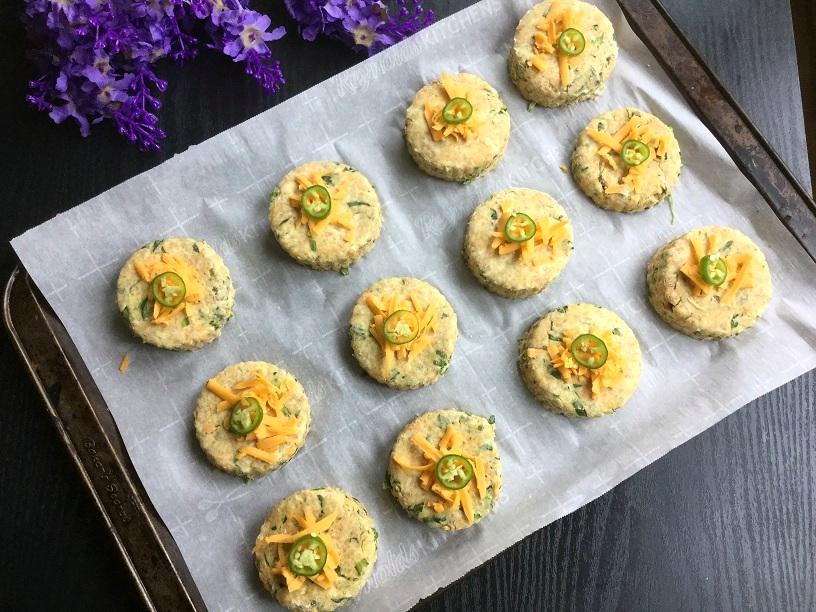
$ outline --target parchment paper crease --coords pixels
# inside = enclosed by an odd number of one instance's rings
[[[366,503],[380,530],[380,557],[368,586],[354,605],[361,610],[403,610],[530,533],[581,506],[756,397],[816,367],[816,267],[697,118],[631,30],[613,0],[596,2],[614,23],[622,54],[605,94],[596,101],[562,109],[529,111],[506,74],[506,57],[516,23],[532,1],[484,0],[385,52],[25,233],[12,242],[20,258],[70,333],[113,414],[148,493],[173,534],[210,609],[256,610],[274,605],[256,578],[250,551],[260,523],[271,506],[293,490],[330,484],[346,489]],[[491,516],[468,531],[448,536],[407,518],[381,486],[390,446],[399,429],[416,413],[446,405],[496,416],[505,477],[501,501]],[[673,332],[649,309],[643,289],[645,262],[661,244],[689,229],[710,223],[734,226],[755,239],[768,256],[776,294],[764,319],[740,338],[720,343],[701,343]],[[577,420],[551,415],[540,408],[522,386],[515,367],[517,338],[536,317],[552,307],[584,300],[611,308],[631,324],[643,347],[644,371],[639,391],[623,410],[599,420]],[[236,315],[215,344],[187,355],[138,345],[121,322],[114,304],[115,277],[127,256],[144,242],[175,234],[205,239],[219,251],[232,271],[237,290]],[[249,484],[211,469],[193,438],[191,413],[202,384],[225,365],[247,359],[270,360],[288,369],[302,381],[313,405],[313,427],[304,450],[282,470]],[[382,237],[371,254],[344,276],[302,268],[280,252],[266,224],[267,194],[292,166],[313,159],[335,159],[355,166],[371,179],[382,198],[386,220]],[[350,354],[347,324],[353,302],[370,283],[391,275],[414,275],[439,287],[459,314],[460,340],[448,374],[430,388],[398,394],[362,375]],[[678,221],[672,226],[667,205],[633,216],[604,212],[591,204],[558,167],[567,162],[577,134],[596,113],[624,105],[642,107],[673,125],[686,163],[676,195]],[[575,226],[575,252],[565,272],[543,295],[518,303],[485,292],[463,265],[460,253],[464,227],[472,209],[496,190],[522,185],[551,193],[565,207]],[[502,92],[514,125],[506,157],[495,172],[464,187],[423,176],[408,157],[401,134],[405,108],[417,90],[444,70],[478,73]],[[125,375],[116,371],[120,358],[130,350],[133,364]]]

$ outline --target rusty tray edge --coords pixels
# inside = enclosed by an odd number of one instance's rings
[[[48,413],[103,519],[147,609],[204,612],[206,607],[173,539],[148,497],[128,456],[113,419],[87,371],[77,371],[71,361],[80,359],[76,353],[69,356],[49,323],[49,316],[67,336],[63,341],[73,346],[64,329],[48,305],[37,297],[38,292],[21,266],[16,266],[4,287],[2,306],[3,319],[11,340],[45,405]],[[15,300],[30,300],[30,325],[38,325],[49,336],[45,339],[31,339],[32,329],[18,328],[14,312]],[[55,364],[64,366],[55,385],[47,384],[49,369]],[[37,340],[46,345],[33,346]]]

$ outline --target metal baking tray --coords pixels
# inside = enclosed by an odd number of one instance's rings
[[[203,600],[170,533],[150,501],[129,458],[115,422],[66,331],[24,270],[18,267],[10,277],[3,296],[3,316],[10,335],[39,392],[48,411],[97,506],[148,610],[206,611]],[[795,238],[816,262],[816,205],[708,67],[657,0],[617,0],[632,27],[664,67],[680,91]]]

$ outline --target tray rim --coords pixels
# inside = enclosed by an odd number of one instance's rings
[[[711,123],[699,105],[691,98],[674,71],[657,51],[631,11],[637,6],[649,6],[657,10],[660,17],[675,34],[694,58],[696,66],[702,69],[721,97],[749,130],[752,136],[804,203],[805,209],[816,221],[816,202],[794,175],[733,96],[707,64],[695,46],[677,24],[659,0],[616,0],[630,26],[662,66],[680,93],[729,155],[741,173],[750,181],[787,229],[812,259],[816,262],[816,248],[812,251],[780,212],[771,197],[727,141]],[[19,260],[3,287],[2,310],[4,322],[17,352],[45,405],[46,409],[103,519],[147,609],[160,610],[154,603],[113,522],[104,499],[97,490],[79,455],[77,448],[67,431],[57,408],[51,400],[20,335],[12,320],[10,297],[15,283],[23,282],[40,309],[46,308],[64,331],[64,327],[47,302],[38,300],[36,286]],[[111,433],[97,420],[97,425],[107,440],[114,434],[124,450],[126,462],[116,457],[126,475],[140,485],[135,495],[147,497],[147,506],[154,512],[162,527],[172,539],[141,485],[141,480],[130,462],[118,429]],[[88,381],[81,381],[69,357],[52,332],[53,345],[68,365],[84,394]],[[412,609],[439,596],[447,587],[442,588],[420,600]],[[189,576],[185,560],[179,554],[179,561],[169,560],[175,570],[179,562]],[[192,610],[206,610],[206,606],[190,601]],[[157,528],[149,515],[144,516],[153,531]],[[183,577],[176,573],[172,576],[185,588]],[[455,581],[460,581],[477,570],[479,565]],[[102,399],[102,409],[109,412],[107,405]],[[86,401],[92,402],[86,393]]]

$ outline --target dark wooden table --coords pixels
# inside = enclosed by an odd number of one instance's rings
[[[816,610],[816,372],[812,372],[758,400],[666,456],[588,506],[534,534],[418,607],[422,610]],[[233,64],[208,52],[185,68],[167,65],[160,71],[171,81],[161,119],[169,135],[162,153],[141,154],[121,142],[110,127],[98,127],[90,139],[82,140],[72,124],[56,126],[23,104],[24,83],[31,75],[24,61],[24,35],[17,19],[21,2],[0,2],[0,118],[0,207],[3,241],[83,201],[357,62],[359,58],[334,43],[306,44],[293,32],[275,46],[289,81],[279,96],[266,96]],[[98,515],[6,336],[0,342],[0,387],[4,393],[0,421],[0,609],[47,609],[107,610],[139,608],[139,599]],[[802,182],[810,185],[790,12],[787,0],[664,0],[665,5]],[[443,16],[471,3],[467,0],[428,0]],[[258,1],[254,5],[289,26],[278,0]],[[7,243],[0,250],[0,277],[7,278],[16,261]]]

